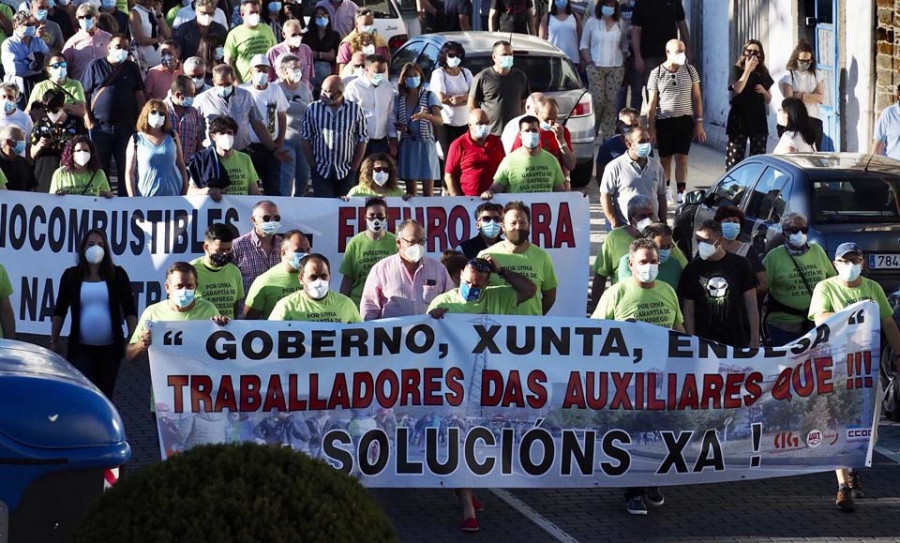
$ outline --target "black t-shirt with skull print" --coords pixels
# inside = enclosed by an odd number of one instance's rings
[[[735,347],[745,347],[749,346],[750,332],[743,296],[746,291],[757,286],[757,280],[747,258],[729,253],[718,261],[704,260],[698,257],[689,262],[682,272],[678,289],[679,299],[694,301],[695,335]]]

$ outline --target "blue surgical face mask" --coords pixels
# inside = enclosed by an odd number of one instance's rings
[[[728,240],[735,240],[739,235],[741,230],[741,226],[739,223],[729,222],[722,222],[721,225],[723,237]]]
[[[660,249],[659,252],[659,263],[662,264],[666,262],[670,257],[671,253],[671,248],[669,249]]]
[[[495,222],[483,222],[481,226],[481,232],[487,237],[492,239],[497,237],[500,232],[500,227],[499,223]]]
[[[115,0],[102,0],[101,5],[103,8],[110,9],[116,7],[117,7],[117,1]]]
[[[303,252],[295,252],[293,256],[291,261],[291,265],[295,270],[299,271],[300,267],[300,261],[308,254]]]
[[[514,57],[511,55],[504,55],[498,57],[498,64],[501,69],[509,69],[513,67],[514,61]]]
[[[460,296],[467,302],[473,302],[478,300],[483,290],[481,287],[473,287],[463,281],[460,285]]]
[[[405,81],[407,88],[418,88],[421,82],[421,78],[418,76],[411,77],[405,77]]]
[[[647,158],[652,151],[652,144],[648,142],[643,143],[638,143],[636,150],[637,155],[641,158]]]
[[[326,27],[329,23],[329,18],[327,17],[316,17],[315,19],[316,25],[322,28]]]
[[[65,79],[67,75],[67,67],[61,67],[57,68],[50,68],[50,75],[54,78],[61,80]]]
[[[194,99],[194,97],[189,96],[183,98],[181,106],[185,107],[191,107],[193,103]]]
[[[34,25],[27,25],[24,27],[24,31],[23,33],[25,37],[32,37],[36,34],[36,29]]]
[[[568,4],[568,0],[555,0],[555,6],[560,9],[564,9]]]
[[[486,138],[490,133],[491,128],[490,125],[483,124],[479,124],[475,126],[475,133],[476,139],[480,140]]]
[[[552,129],[552,125],[549,123],[542,121],[540,123],[540,129],[543,131],[549,131]]]
[[[268,3],[268,10],[271,12],[276,12],[280,11],[282,7],[282,2],[273,1]]]
[[[48,10],[46,9],[38,9],[35,14],[35,18],[39,21],[45,21],[48,15]]]
[[[219,97],[223,98],[227,98],[229,96],[233,93],[233,86],[228,86],[226,87],[216,87],[216,93]]]
[[[540,135],[536,132],[525,132],[520,135],[521,142],[523,146],[529,149],[533,149],[538,147]]]
[[[20,156],[22,156],[25,154],[26,146],[26,141],[24,140],[18,140],[15,144],[14,149],[15,153]]]
[[[3,99],[5,100],[0,100],[0,104],[1,102],[5,113],[9,114],[13,113],[16,109],[16,103],[13,101],[7,100]]]
[[[176,289],[171,293],[170,298],[178,307],[183,309],[189,306],[193,303],[195,296],[195,290],[191,289]]]
[[[130,51],[123,49],[116,49],[112,54],[112,63],[118,64],[124,62],[128,57]]]
[[[615,13],[615,7],[611,6],[607,6],[605,5],[601,7],[601,11],[602,15],[608,17],[612,17]]]
[[[376,86],[380,85],[385,79],[385,75],[384,74],[379,72],[371,76],[371,83]]]
[[[82,30],[86,31],[90,31],[94,27],[95,23],[94,19],[92,16],[91,18],[79,19],[78,22]]]

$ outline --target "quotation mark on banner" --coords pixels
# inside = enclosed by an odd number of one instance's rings
[[[847,353],[847,389],[872,388],[873,382],[871,375],[872,364],[870,351],[865,352]],[[861,376],[866,374],[866,378]]]
[[[183,344],[182,336],[183,332],[181,331],[175,332],[169,331],[164,334],[163,340],[163,344],[168,346],[171,345],[179,346]]]
[[[864,310],[860,310],[855,313],[853,313],[847,321],[849,325],[860,324],[864,324],[865,320]]]

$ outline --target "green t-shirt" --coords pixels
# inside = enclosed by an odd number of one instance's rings
[[[224,194],[233,195],[249,195],[249,183],[255,183],[259,180],[259,176],[256,171],[248,154],[238,151],[233,151],[229,157],[219,157],[222,165],[225,167],[230,179],[230,184],[223,191]]]
[[[246,298],[245,305],[262,313],[263,319],[268,319],[277,302],[286,296],[300,290],[299,275],[296,271],[292,273],[286,270],[283,263],[279,263],[259,276],[253,281]]]
[[[243,283],[240,270],[235,265],[230,263],[219,269],[209,268],[204,262],[204,257],[199,257],[191,262],[198,274],[197,291],[196,296],[211,302],[217,309],[220,315],[235,319],[234,308],[236,302],[244,297]]]
[[[667,283],[657,280],[652,288],[646,289],[637,284],[634,280],[627,280],[616,284],[604,292],[591,318],[622,321],[630,319],[634,319],[638,321],[670,328],[683,323],[683,317],[675,290]]]
[[[285,297],[278,302],[269,316],[269,320],[306,321],[317,322],[357,323],[362,321],[359,311],[350,298],[339,293],[331,291],[321,300],[313,300],[302,290]]]
[[[615,284],[618,279],[618,266],[623,255],[627,255],[631,244],[636,238],[632,237],[627,226],[623,225],[610,231],[602,243],[600,252],[596,258],[593,267],[593,273],[610,278],[611,284]],[[673,244],[669,260],[675,259],[681,264],[682,268],[687,265],[687,259],[677,246]]]
[[[7,188],[8,181],[4,173],[0,169],[0,190],[6,190]]]
[[[53,173],[49,190],[49,194],[55,194],[58,190],[63,190],[70,194],[92,196],[97,197],[102,192],[112,192],[107,177],[102,169],[98,169],[96,173],[88,171],[77,172],[73,171],[68,171],[64,168],[60,167]]]
[[[507,247],[507,242],[503,241],[483,250],[477,256],[481,257],[488,254],[501,266],[524,276],[533,282],[537,287],[537,292],[532,298],[518,305],[511,314],[518,315],[532,315],[539,316],[543,315],[541,300],[542,292],[556,288],[558,283],[551,257],[545,250],[531,243],[525,252],[517,254]],[[489,285],[499,286],[507,284],[505,280],[497,274],[491,274]]]
[[[405,194],[405,190],[399,186],[392,189],[387,189],[382,193],[377,193],[370,189],[361,185],[356,185],[350,189],[346,196],[349,197],[401,197]]]
[[[537,155],[533,156],[524,151],[515,151],[507,155],[500,164],[494,176],[493,182],[503,186],[508,193],[521,193],[552,192],[555,187],[564,185],[565,179],[558,161],[552,154],[542,149]]]
[[[449,313],[459,313],[505,315],[514,314],[517,306],[518,297],[513,287],[505,286],[489,286],[484,289],[478,300],[471,302],[466,302],[460,295],[458,288],[441,294],[434,298],[428,307],[428,311],[438,308],[446,308]]]
[[[826,253],[819,245],[811,243],[807,252],[801,255],[794,255],[793,260],[784,245],[774,248],[763,258],[770,294],[777,302],[805,313],[810,306],[811,296],[802,277],[806,278],[806,283],[812,288],[824,279],[835,276],[836,272]],[[767,316],[768,321],[780,323],[800,323],[804,321],[804,316],[774,311]]]
[[[7,273],[4,267],[0,264],[0,299],[5,299],[12,295],[13,291],[12,285]],[[3,332],[1,327],[0,330],[0,338],[4,337],[3,336]]]
[[[165,15],[165,19],[168,25],[171,29],[179,11],[185,6],[180,3],[171,8]],[[174,29],[172,31],[174,34]]]
[[[6,4],[0,2],[0,11],[8,20],[12,21],[14,14],[12,8]],[[0,30],[0,41],[6,40],[9,36],[2,30]]]
[[[659,269],[658,280],[666,283],[673,288],[677,288],[683,267],[681,262],[670,254],[670,257],[663,263],[659,264]],[[628,255],[627,253],[620,259],[617,270],[617,282],[622,281],[632,276],[631,270],[628,264]]]
[[[240,82],[247,83],[251,81],[251,70],[250,61],[255,54],[266,54],[270,48],[276,45],[277,41],[269,25],[262,22],[257,27],[251,28],[243,24],[236,26],[229,31],[224,46],[225,56],[233,60]]]
[[[28,100],[28,105],[37,102],[41,102],[43,95],[49,90],[53,90],[61,87],[65,95],[65,103],[69,105],[84,104],[86,100],[83,88],[80,81],[67,77],[59,86],[49,80],[39,81],[33,88]]]
[[[837,312],[857,302],[867,300],[875,301],[879,308],[879,318],[883,320],[892,316],[892,310],[882,287],[877,283],[863,276],[861,284],[855,287],[846,287],[837,276],[820,281],[815,287],[810,304],[808,318],[813,321],[816,314],[824,312],[829,313]]]
[[[365,283],[369,273],[374,264],[386,257],[397,253],[396,236],[388,231],[380,240],[371,240],[366,232],[361,232],[352,238],[348,244],[340,268],[340,274],[354,278],[350,298],[359,307]]]

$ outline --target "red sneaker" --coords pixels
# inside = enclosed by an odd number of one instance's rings
[[[480,512],[484,511],[484,507],[482,502],[475,497],[473,496],[472,500],[474,511],[479,512]]]
[[[464,520],[460,525],[460,529],[465,532],[476,532],[480,530],[480,527],[477,518],[472,517]]]

